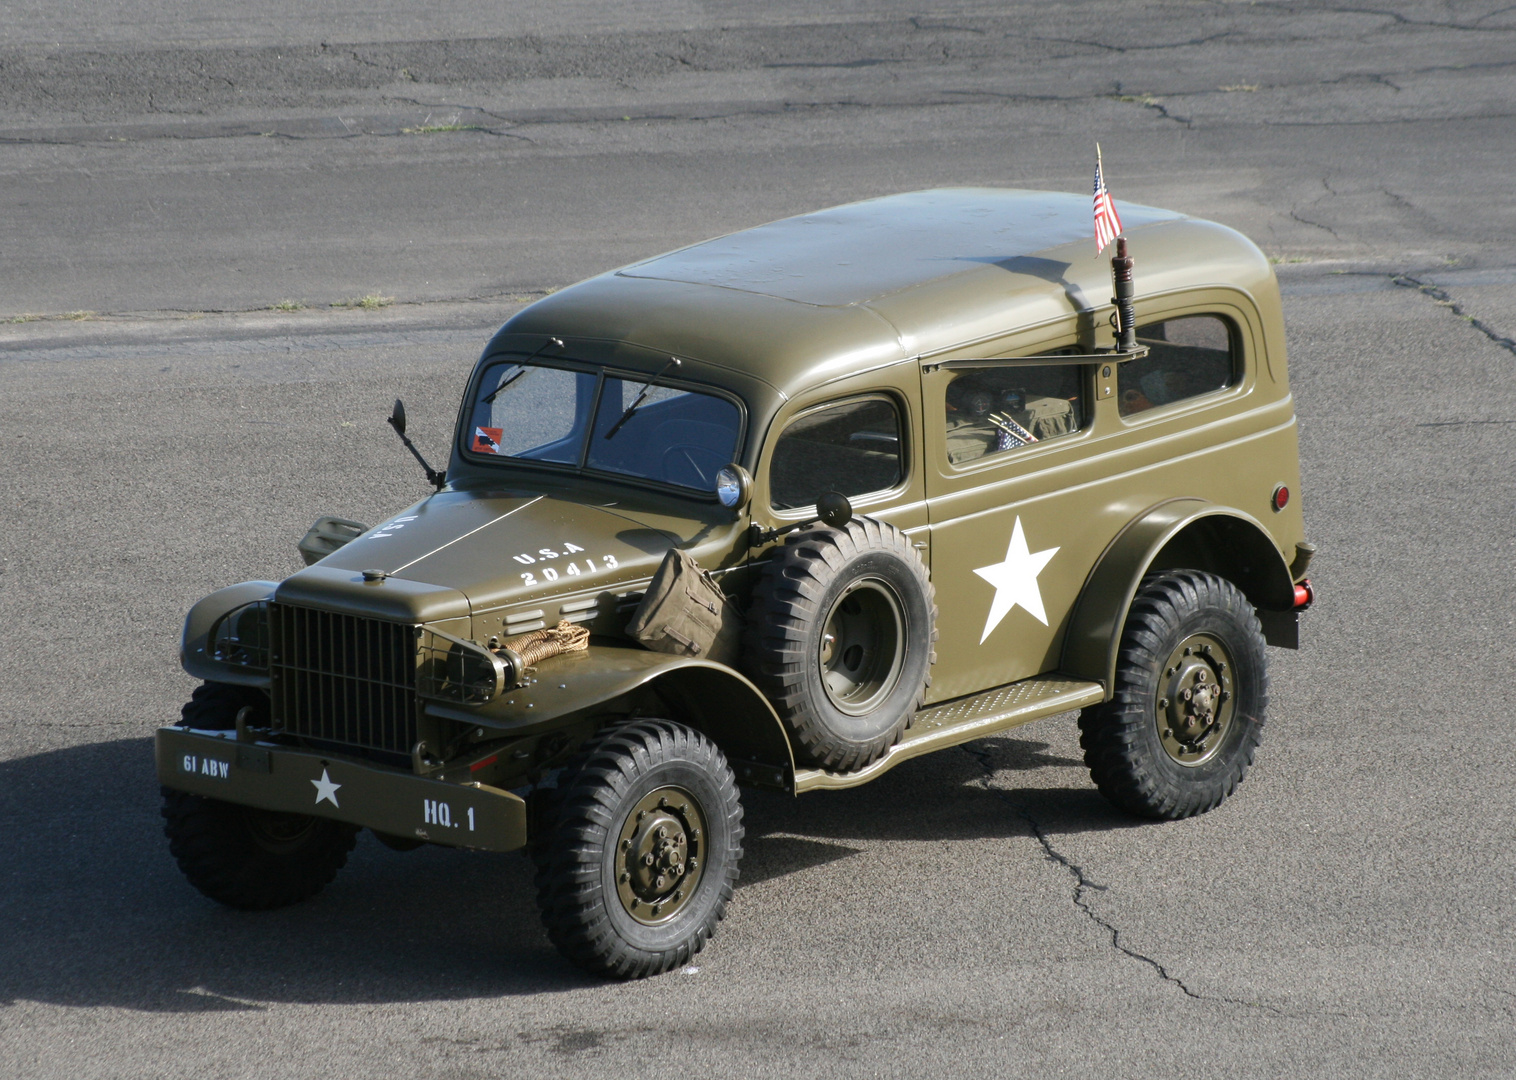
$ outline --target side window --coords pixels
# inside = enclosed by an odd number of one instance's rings
[[[853,498],[894,487],[903,479],[901,418],[894,402],[881,396],[845,401],[807,412],[790,423],[775,445],[769,470],[771,507],[778,510],[813,506],[822,494],[833,490]]]
[[[1236,359],[1233,335],[1228,322],[1217,316],[1185,316],[1137,327],[1138,342],[1152,350],[1142,359],[1120,364],[1118,372],[1118,404],[1121,416],[1131,416],[1146,410],[1226,388],[1236,381]]]
[[[952,465],[963,465],[987,456],[1074,433],[1086,425],[1086,413],[1081,390],[1083,369],[1075,365],[1010,366],[973,369],[956,374],[945,390],[947,457]]]

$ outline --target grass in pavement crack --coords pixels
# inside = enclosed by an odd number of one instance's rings
[[[1406,288],[1413,288],[1463,319],[1501,348],[1516,355],[1516,340],[1501,334],[1494,328],[1466,312],[1461,304],[1455,300],[1441,287],[1426,283],[1408,274],[1393,275],[1392,280],[1395,285]]]

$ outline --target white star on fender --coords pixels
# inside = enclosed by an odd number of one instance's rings
[[[1019,515],[1015,521],[1005,560],[997,564],[976,569],[974,573],[990,583],[996,590],[981,639],[981,645],[1010,611],[1019,605],[1044,625],[1048,623],[1037,580],[1041,571],[1060,549],[1056,547],[1035,553],[1029,552]]]
[[[318,804],[324,800],[330,801],[334,807],[340,807],[335,792],[343,785],[331,782],[327,771],[324,767],[321,779],[309,781],[317,788],[316,803]]]

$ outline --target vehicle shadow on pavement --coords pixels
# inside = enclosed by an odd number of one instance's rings
[[[520,854],[461,853],[433,847],[397,854],[364,833],[345,870],[314,900],[273,912],[233,912],[201,896],[181,877],[163,838],[150,738],[78,746],[0,763],[0,817],[8,826],[0,837],[0,1007],[18,1000],[170,1012],[261,1009],[261,1002],[377,1003],[551,993],[600,985],[560,957],[539,927],[529,861]],[[1062,773],[1079,762],[1049,756],[1043,743],[1000,739],[906,763],[865,787],[793,798],[775,793],[745,792],[747,833],[741,887],[855,855],[870,841],[1010,838],[1030,835],[1027,813],[1047,832],[1111,829],[1131,823],[1108,808],[1080,773],[1075,786],[1012,790],[986,787],[988,760],[998,776],[1015,769]]]
[[[80,746],[0,763],[0,904],[0,1007],[17,1000],[168,1012],[261,1009],[260,1001],[350,1003],[461,999],[558,992],[599,984],[559,957],[539,927],[529,861],[519,854],[460,853],[432,847],[397,854],[363,833],[349,863],[325,891],[312,900],[277,912],[238,912],[201,897],[180,875],[163,836],[151,739],[141,738]]]
[[[744,791],[746,836],[739,888],[862,853],[864,844],[894,841],[944,842],[1032,836],[1031,820],[1047,835],[1123,829],[1143,824],[1117,811],[1093,788],[1082,761],[1053,754],[1046,742],[1001,737],[982,740],[903,763],[879,779],[857,788],[808,794],[800,799],[774,792]],[[1007,774],[1033,773],[1048,786],[1007,787]]]

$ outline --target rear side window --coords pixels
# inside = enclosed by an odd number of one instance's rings
[[[1118,371],[1118,404],[1121,416],[1131,416],[1151,409],[1227,388],[1236,382],[1236,359],[1235,336],[1228,321],[1216,316],[1185,316],[1137,327],[1138,342],[1151,350],[1145,358],[1120,364]]]
[[[900,412],[892,400],[880,396],[850,400],[810,411],[790,423],[775,445],[770,467],[770,498],[773,509],[782,510],[813,506],[821,495],[834,490],[851,499],[897,486],[904,477]]]
[[[1081,389],[1081,368],[1070,365],[1007,366],[968,370],[955,375],[945,390],[947,458],[952,465],[964,465],[982,458],[1072,434],[1086,425]]]

